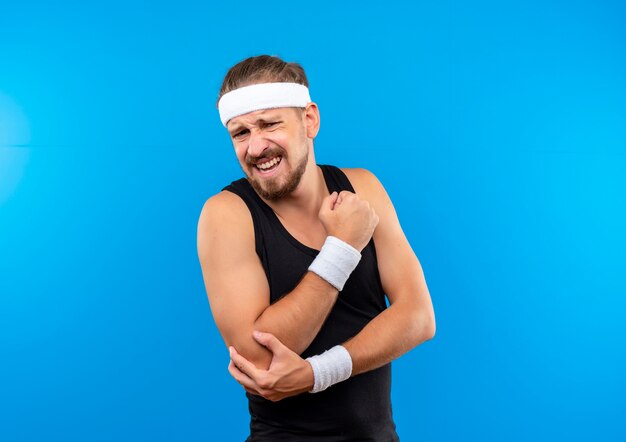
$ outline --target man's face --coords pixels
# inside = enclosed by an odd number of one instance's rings
[[[239,162],[248,180],[260,196],[267,200],[277,200],[293,192],[297,187],[305,171],[308,158],[309,143],[307,141],[301,110],[296,108],[279,108],[255,111],[236,117],[230,120],[227,125]]]

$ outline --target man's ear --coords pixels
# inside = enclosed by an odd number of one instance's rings
[[[317,135],[320,125],[320,116],[318,106],[313,102],[308,103],[304,110],[303,114],[306,131],[306,136],[309,138],[314,139]]]

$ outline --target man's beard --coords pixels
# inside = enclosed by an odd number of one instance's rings
[[[250,175],[246,174],[246,178],[253,188],[263,199],[271,201],[276,201],[292,193],[298,186],[304,174],[308,160],[308,149],[303,158],[290,173],[286,178],[286,180],[281,186],[279,183],[280,177],[263,180],[264,184],[263,186],[260,181],[256,180]],[[281,154],[282,158],[280,162],[285,161],[285,155]],[[255,160],[258,161],[260,157]]]

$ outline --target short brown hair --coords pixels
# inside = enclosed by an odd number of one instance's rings
[[[254,84],[270,82],[291,82],[301,84],[307,87],[309,86],[307,78],[303,68],[300,64],[292,62],[286,62],[275,56],[263,55],[248,58],[234,65],[227,73],[221,86],[218,98],[218,103],[222,96],[227,93],[238,88]]]

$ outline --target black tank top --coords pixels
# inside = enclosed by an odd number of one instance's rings
[[[251,417],[249,441],[397,441],[390,400],[391,364],[353,377],[316,394],[303,394],[276,402],[271,402],[259,396],[247,394]],[[274,303],[298,284],[319,251],[300,243],[286,230],[270,207],[258,196],[246,179],[242,178],[223,189],[239,195],[251,211],[254,226],[256,251],[262,262],[270,287],[270,303]],[[370,241],[362,252],[362,259],[346,283],[322,328],[310,345],[302,354],[303,358],[318,354],[353,337],[369,322],[387,307],[378,271],[374,242]],[[346,190],[355,192],[345,173],[336,167],[320,165],[329,192]]]

